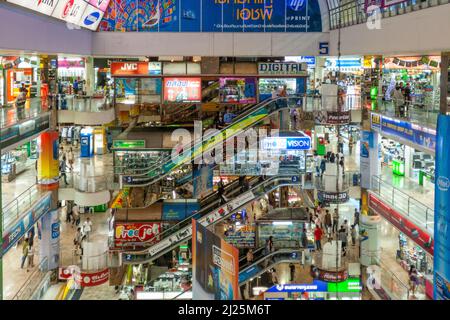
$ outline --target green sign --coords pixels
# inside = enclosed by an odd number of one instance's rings
[[[360,292],[362,289],[360,280],[357,278],[350,278],[347,280],[342,282],[336,283],[328,283],[328,292]]]
[[[113,143],[113,148],[116,149],[141,149],[145,148],[145,140],[114,140]]]

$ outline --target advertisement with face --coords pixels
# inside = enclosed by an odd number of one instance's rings
[[[239,274],[239,250],[218,237],[195,220],[192,220],[193,268],[193,300],[239,300],[239,286],[238,282]]]

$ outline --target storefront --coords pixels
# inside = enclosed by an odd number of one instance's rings
[[[58,74],[59,86],[58,91],[67,95],[81,94],[81,92],[86,91],[85,85],[86,75],[86,63],[84,58],[74,57],[60,57],[57,62],[58,64]]]
[[[413,104],[425,106],[429,110],[439,109],[440,89],[439,91],[440,79],[440,56],[417,56],[413,57],[384,57],[382,80],[382,93],[384,97],[389,98],[393,89],[396,84],[410,85],[411,93],[411,100]]]
[[[10,57],[3,57],[1,62],[3,70],[0,81],[2,84],[3,89],[1,94],[3,97],[3,92],[7,92],[3,98],[3,104],[14,102],[19,94],[20,88],[24,85],[28,92],[27,98],[32,98],[38,96],[40,83],[39,70],[39,59],[37,56],[23,57],[13,56],[15,57],[8,56]]]
[[[342,282],[333,283],[316,280],[308,284],[291,284],[277,285],[270,288],[264,292],[264,300],[362,300],[362,288],[360,278],[350,278]]]

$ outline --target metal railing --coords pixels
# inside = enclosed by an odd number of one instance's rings
[[[47,268],[48,262],[47,258],[44,258],[39,264],[37,268],[30,275],[27,279],[25,283],[21,286],[17,292],[12,298],[11,300],[30,300],[38,287],[48,272]]]
[[[347,27],[358,24],[366,23],[372,14],[365,11],[365,0],[351,0],[346,3],[328,0],[330,21],[330,29],[335,29]],[[406,0],[403,2],[383,8],[380,8],[380,13],[382,18],[386,18],[408,13],[440,5],[448,4],[450,0]]]
[[[6,230],[14,224],[26,210],[28,210],[46,193],[39,190],[37,185],[34,184],[23,192],[13,200],[4,206],[3,205],[2,212],[3,212],[2,217],[3,229]]]
[[[410,296],[410,290],[409,285],[405,283],[395,274],[391,270],[388,266],[382,263],[380,259],[376,259],[376,263],[380,268],[380,282],[381,287],[385,290],[390,297],[395,300],[408,300]]]
[[[16,102],[5,105],[4,107],[0,109],[0,128],[6,128],[14,125],[19,122],[23,122],[37,117],[44,113],[49,111],[49,104],[47,100],[39,98],[28,98],[25,103],[22,107],[18,106]]]
[[[379,195],[382,200],[390,204],[393,208],[397,210],[426,229],[430,234],[434,234],[434,210],[428,207],[427,206],[406,193],[391,185],[390,183],[383,181],[381,177],[377,176],[372,176],[372,187],[371,191]]]
[[[393,99],[387,100],[383,97],[378,97],[376,101],[367,101],[371,106],[372,111],[381,113],[385,115],[407,120],[408,121],[422,125],[426,125],[435,128],[437,124],[437,119],[439,112],[439,105],[421,102],[399,100]]]
[[[113,106],[111,97],[99,97],[91,96],[71,95],[67,95],[60,94],[52,96],[51,100],[58,110],[67,110],[83,112],[99,112],[103,111],[108,110]]]
[[[115,190],[114,178],[112,175],[102,174],[104,175],[88,176],[83,176],[77,172],[67,172],[66,175],[68,184],[64,184],[64,178],[60,178],[60,187],[65,188],[73,188],[78,191],[88,193],[93,193],[102,191]]]

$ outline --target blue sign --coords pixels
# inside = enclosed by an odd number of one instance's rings
[[[299,181],[299,177],[297,176],[292,176],[291,181],[294,183],[298,183]]]
[[[266,292],[277,293],[297,293],[302,292],[300,293],[307,292],[328,292],[328,285],[326,282],[318,280],[314,280],[312,283],[308,284],[284,284],[275,285],[267,290]]]
[[[308,135],[304,137],[273,137],[265,138],[262,142],[262,148],[266,150],[311,150],[311,139]]]
[[[165,201],[163,204],[163,211],[162,220],[170,221],[177,220],[183,220],[188,217],[192,216],[194,214],[200,209],[200,205],[197,201],[193,201],[183,200],[179,201],[175,200],[176,201]]]
[[[372,114],[372,123],[371,125],[372,129],[392,136],[398,137],[405,140],[418,145],[433,152],[435,151],[436,147],[436,131],[430,128],[422,127],[419,125],[404,121],[376,114]]]
[[[288,0],[284,1],[266,0],[239,1],[231,0],[182,0],[162,1],[156,0],[138,1],[132,3],[116,0],[112,0],[108,9],[109,13],[103,17],[100,27],[100,31],[135,31],[158,32],[322,32],[322,17],[319,0]]]
[[[258,266],[255,266],[239,273],[239,283],[241,283],[251,278],[256,276],[261,270],[262,269]]]
[[[450,242],[447,240],[450,239],[450,228],[449,224],[450,218],[450,159],[448,152],[450,149],[450,115],[438,115],[437,132],[437,142],[439,146],[436,151],[435,165],[436,167],[435,178],[436,176],[435,190],[434,241],[434,300],[450,300]]]
[[[87,16],[84,21],[84,24],[88,26],[95,24],[100,18],[100,12],[93,12]]]
[[[290,150],[307,150],[311,149],[311,139],[308,135],[307,137],[303,137],[287,138],[287,149]]]

